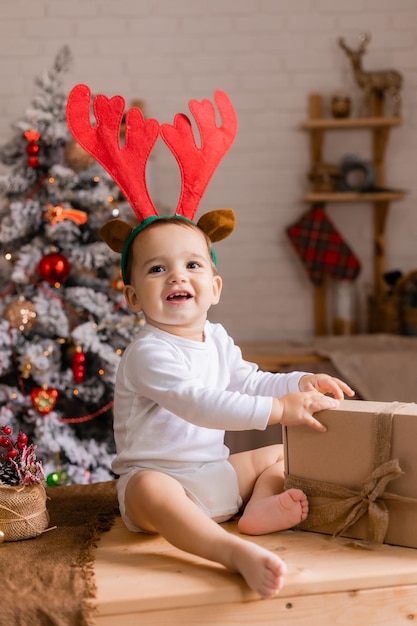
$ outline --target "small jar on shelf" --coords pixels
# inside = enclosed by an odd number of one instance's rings
[[[346,118],[350,116],[351,110],[351,100],[349,96],[346,92],[342,91],[338,91],[333,93],[331,97],[331,113],[334,118]]]

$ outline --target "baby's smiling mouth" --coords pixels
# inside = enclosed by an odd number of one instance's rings
[[[192,298],[191,294],[185,291],[180,291],[182,292],[177,292],[169,294],[166,299],[168,301],[184,301],[189,299]]]

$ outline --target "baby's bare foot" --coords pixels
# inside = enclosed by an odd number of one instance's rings
[[[248,504],[238,524],[239,531],[245,534],[256,535],[265,534],[291,528],[307,518],[308,512],[308,502],[307,497],[304,492],[298,489],[289,489],[280,494],[274,495]]]
[[[269,598],[277,594],[283,586],[283,581],[286,570],[286,564],[275,554],[251,542],[245,540],[233,548],[232,557],[232,563],[234,567],[245,579],[249,587],[255,591],[263,598]]]

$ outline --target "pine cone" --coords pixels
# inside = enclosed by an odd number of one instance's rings
[[[20,481],[19,476],[17,472],[13,466],[9,463],[5,462],[6,463],[0,463],[0,485],[4,485],[13,486],[18,485]]]

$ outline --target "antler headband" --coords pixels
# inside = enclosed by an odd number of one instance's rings
[[[216,125],[216,110],[209,100],[190,100],[189,107],[195,119],[200,135],[200,148],[196,145],[190,120],[185,114],[176,114],[173,125],[165,123],[161,125],[154,119],[145,120],[140,109],[132,108],[126,113],[124,146],[120,147],[120,130],[126,102],[120,95],[110,99],[103,95],[97,95],[93,100],[93,109],[97,126],[92,126],[90,118],[91,91],[87,85],[78,84],[70,92],[67,105],[67,120],[70,131],[79,144],[102,165],[119,187],[128,201],[139,221],[139,225],[135,229],[120,219],[109,220],[100,230],[100,234],[106,243],[116,252],[122,252],[122,273],[125,280],[128,249],[137,234],[154,220],[172,217],[159,215],[148,192],[146,177],[146,165],[159,133],[176,158],[181,172],[181,191],[175,216],[192,222],[207,186],[220,162],[232,144],[237,133],[237,121],[234,109],[227,95],[221,90],[215,91],[214,98],[221,116],[221,126]],[[221,241],[233,231],[235,222],[234,212],[230,209],[220,209],[204,214],[196,225],[206,233],[212,242]]]

